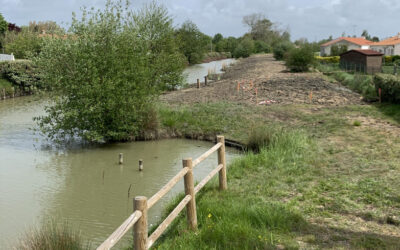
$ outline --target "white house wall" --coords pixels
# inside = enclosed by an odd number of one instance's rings
[[[351,43],[345,40],[343,40],[338,42],[337,42],[331,45],[323,47],[321,47],[321,56],[329,56],[331,53],[331,47],[335,45],[338,46],[346,45],[348,49],[349,52],[349,50],[358,49],[368,49],[371,47],[368,45],[364,45],[362,46]]]

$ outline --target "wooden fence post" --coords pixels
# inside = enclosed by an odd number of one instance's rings
[[[201,80],[197,79],[197,87],[199,90],[200,86],[200,81]]]
[[[138,210],[141,211],[142,215],[139,220],[135,223],[134,228],[134,249],[137,250],[143,250],[147,249],[148,228],[147,215],[147,198],[143,196],[136,196],[134,200],[134,211]]]
[[[207,86],[208,77],[206,75],[204,78],[205,82],[205,86]]]
[[[218,150],[218,165],[222,164],[223,166],[219,172],[219,186],[220,190],[226,190],[227,188],[226,166],[225,155],[225,141],[224,136],[217,136],[217,141],[218,143],[222,143],[222,145]]]
[[[196,204],[195,199],[194,184],[193,169],[192,158],[186,158],[188,159],[183,159],[183,168],[188,167],[189,169],[187,173],[185,174],[184,179],[184,184],[185,194],[187,195],[191,195],[191,199],[186,206],[187,214],[187,221],[190,229],[195,230],[197,229],[197,219]]]

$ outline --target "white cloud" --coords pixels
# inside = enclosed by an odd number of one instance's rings
[[[343,32],[353,35],[355,29],[357,35],[360,35],[363,29],[367,29],[370,34],[385,37],[395,34],[400,31],[400,19],[398,15],[400,11],[400,0],[365,0],[361,1],[347,0],[334,0],[330,1],[322,0],[235,0],[228,1],[224,0],[158,0],[168,8],[177,25],[189,19],[196,23],[201,30],[210,35],[221,33],[225,36],[239,36],[248,30],[242,23],[242,17],[254,13],[264,13],[271,21],[281,24],[281,27],[289,27],[293,38],[306,37],[310,40],[326,38],[330,35],[339,36]],[[68,1],[58,0],[0,0],[0,11],[8,21],[22,25],[26,25],[32,20],[54,20],[58,22],[70,22],[72,11],[79,12],[80,6],[104,7],[105,0],[72,0]],[[135,9],[150,0],[132,0],[132,4]]]

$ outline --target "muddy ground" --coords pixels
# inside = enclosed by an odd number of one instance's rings
[[[194,103],[205,102],[228,101],[258,105],[295,104],[304,104],[304,103],[327,106],[337,106],[353,104],[362,104],[361,96],[351,91],[337,83],[333,83],[326,80],[322,74],[318,73],[293,73],[287,72],[283,62],[275,61],[272,55],[256,55],[249,58],[239,60],[238,62],[227,69],[221,80],[212,82],[207,86],[202,85],[199,90],[194,85],[180,91],[171,92],[162,96],[161,99],[169,103]]]

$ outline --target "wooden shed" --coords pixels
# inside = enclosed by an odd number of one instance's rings
[[[350,50],[340,55],[340,66],[347,71],[355,71],[367,73],[369,74],[378,73],[382,71],[382,58],[383,54],[379,52],[372,50]]]

